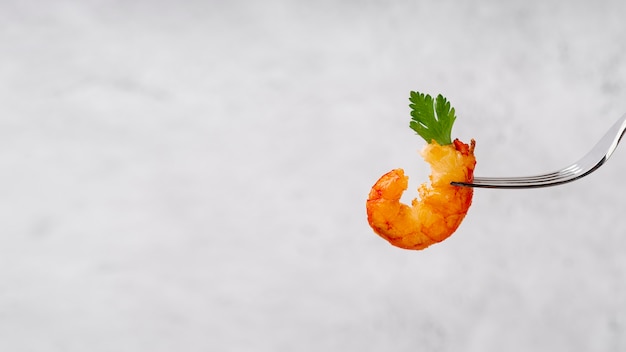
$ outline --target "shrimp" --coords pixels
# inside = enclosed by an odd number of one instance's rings
[[[450,145],[440,145],[434,140],[426,145],[421,153],[423,158],[431,166],[430,185],[422,184],[418,190],[420,200],[414,199],[410,207],[399,200],[408,186],[408,178],[402,169],[394,169],[384,175],[373,185],[366,203],[368,221],[374,232],[395,246],[406,249],[421,250],[446,239],[458,228],[467,213],[472,201],[473,191],[471,187],[451,186],[451,181],[472,182],[476,160],[474,154],[475,142],[472,138],[470,146],[457,139]]]

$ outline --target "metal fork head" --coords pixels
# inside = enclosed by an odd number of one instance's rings
[[[592,173],[605,163],[613,153],[624,135],[626,130],[626,114],[624,114],[605,134],[593,148],[582,158],[576,162],[562,169],[552,172],[533,176],[515,177],[475,177],[472,183],[452,182],[451,184],[457,186],[484,188],[511,189],[521,189],[546,187],[559,185],[577,180]]]

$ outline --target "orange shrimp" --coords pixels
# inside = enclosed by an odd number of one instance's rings
[[[420,250],[446,239],[458,228],[467,213],[472,201],[473,191],[471,187],[451,186],[450,181],[473,182],[473,173],[476,161],[474,154],[475,142],[472,138],[470,146],[457,139],[452,144],[443,146],[434,141],[426,145],[421,153],[425,161],[431,165],[430,186],[425,183],[418,188],[420,200],[414,199],[411,206],[401,203],[400,199],[403,193],[408,187],[408,177],[404,175],[404,169],[395,169],[382,176],[371,189],[366,205],[368,221],[374,231],[395,246],[406,249]]]

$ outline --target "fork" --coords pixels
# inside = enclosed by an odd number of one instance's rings
[[[559,185],[574,181],[586,176],[596,170],[606,162],[615,150],[626,130],[626,113],[613,125],[593,148],[586,155],[576,162],[566,167],[556,171],[544,174],[534,176],[516,177],[475,177],[472,183],[456,182],[451,182],[452,185],[458,186],[482,188],[511,189],[521,189],[547,187]]]

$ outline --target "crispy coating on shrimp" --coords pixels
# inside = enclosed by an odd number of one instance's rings
[[[425,146],[421,153],[425,161],[431,165],[430,185],[422,184],[418,189],[420,200],[413,199],[411,206],[401,203],[400,199],[403,193],[408,187],[408,177],[404,175],[403,169],[395,169],[382,176],[372,187],[366,204],[368,221],[375,232],[395,246],[406,249],[420,250],[446,239],[458,228],[465,216],[472,202],[473,191],[471,187],[451,186],[450,181],[472,182],[475,163],[474,150],[475,144],[474,140],[468,145],[456,139],[453,144],[441,146],[434,141]]]

